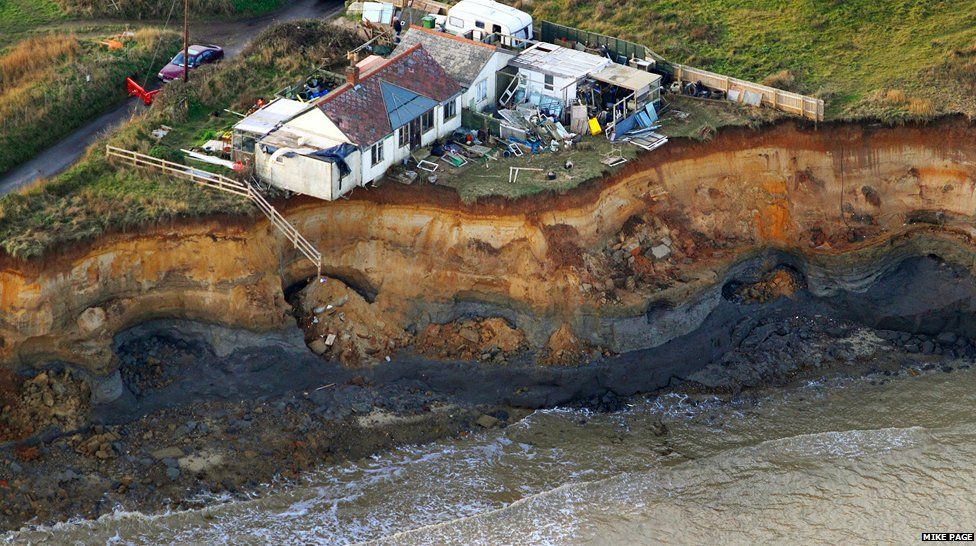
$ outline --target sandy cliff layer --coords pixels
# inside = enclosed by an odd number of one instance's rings
[[[797,264],[822,291],[850,281],[855,288],[858,274],[844,275],[851,264],[878,260],[895,236],[936,225],[945,235],[930,235],[924,240],[966,249],[976,198],[976,129],[959,120],[918,128],[830,126],[816,130],[784,125],[770,129],[726,131],[709,143],[676,142],[628,165],[621,173],[564,195],[542,195],[514,202],[491,201],[465,206],[445,188],[389,186],[357,193],[351,200],[329,203],[295,200],[282,204],[290,220],[317,245],[325,257],[326,271],[367,296],[375,313],[409,333],[421,332],[429,323],[442,323],[472,315],[504,317],[538,349],[564,324],[593,347],[619,352],[658,344],[689,326],[678,325],[661,330],[654,320],[681,306],[686,317],[708,313],[687,307],[719,289],[736,258],[772,245],[802,259]],[[5,258],[0,265],[0,360],[16,368],[62,359],[101,375],[114,369],[112,337],[124,328],[155,318],[185,318],[271,331],[291,324],[284,290],[315,271],[273,233],[261,218],[243,222],[187,222],[110,236],[38,262],[25,263]]]

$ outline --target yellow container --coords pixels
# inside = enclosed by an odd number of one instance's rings
[[[591,118],[589,121],[589,127],[591,135],[595,136],[602,133],[602,128],[597,118]]]

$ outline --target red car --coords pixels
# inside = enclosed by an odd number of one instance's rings
[[[189,64],[184,62],[184,54],[182,50],[158,73],[158,79],[164,83],[183,77],[187,64],[192,69],[204,64],[218,62],[224,58],[224,51],[220,46],[212,45],[191,45],[188,49]]]

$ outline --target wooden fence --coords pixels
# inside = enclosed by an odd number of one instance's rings
[[[546,21],[541,21],[539,31],[541,41],[560,44],[560,42],[579,43],[591,48],[606,48],[619,62],[622,58],[652,60],[656,62],[655,71],[671,76],[676,80],[684,82],[700,82],[707,87],[724,91],[739,91],[742,96],[747,92],[757,94],[759,103],[818,122],[824,121],[824,101],[811,97],[679,64],[669,62],[646,46],[612,37]],[[738,102],[743,102],[741,95]]]
[[[781,90],[771,87],[707,71],[678,64],[670,63],[674,70],[674,79],[684,82],[700,82],[707,87],[721,90],[725,92],[738,91],[741,95],[738,102],[743,102],[743,98],[747,92],[757,95],[760,103],[782,111],[792,113],[817,122],[822,122],[824,118],[824,100]]]
[[[316,266],[318,276],[321,276],[322,264],[322,255],[313,245],[272,206],[260,192],[249,183],[236,180],[217,174],[201,170],[182,164],[111,146],[106,146],[106,157],[110,160],[116,159],[137,167],[157,170],[176,177],[191,181],[202,186],[248,198],[269,220],[272,225],[288,239],[299,252]]]

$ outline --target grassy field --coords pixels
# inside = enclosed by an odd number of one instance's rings
[[[166,18],[172,10],[176,15],[181,15],[183,2],[179,0],[116,0],[116,7],[106,0],[54,0],[62,12],[70,16],[79,17],[104,17],[134,19],[159,18]],[[285,3],[285,0],[190,0],[190,13],[212,15],[253,15],[267,12],[276,9]]]
[[[171,218],[223,214],[254,214],[254,209],[246,200],[227,194],[204,190],[192,184],[148,172],[110,166],[104,159],[103,150],[106,143],[185,162],[179,149],[202,144],[232,126],[239,118],[222,112],[223,107],[245,112],[260,97],[270,97],[273,91],[301,80],[328,59],[344,65],[346,51],[359,43],[359,39],[322,21],[310,22],[305,21],[269,28],[238,57],[221,65],[199,68],[188,86],[177,80],[167,85],[150,110],[95,146],[81,162],[55,179],[38,184],[29,191],[0,198],[0,249],[13,256],[23,258],[36,257],[61,246],[95,237],[107,231],[123,230]],[[176,129],[158,142],[151,132],[164,123]]]
[[[630,0],[621,3],[604,0],[521,0],[514,2],[540,18],[640,42],[671,60],[754,81],[762,81],[826,99],[829,118],[880,117],[884,118],[925,117],[934,113],[960,111],[976,116],[976,106],[967,96],[959,96],[959,79],[940,70],[959,56],[957,52],[976,46],[976,0]],[[903,92],[909,99],[904,101],[887,98],[890,90]]]
[[[50,22],[56,21],[66,16],[54,0],[0,0],[0,45],[20,33]]]
[[[93,39],[79,39],[72,35],[56,34],[41,35],[27,39],[0,56],[0,145],[0,173],[6,172],[62,138],[105,110],[125,99],[127,95],[122,82],[127,75],[140,81],[163,65],[167,60],[157,57],[154,67],[150,67],[157,45],[171,49],[177,47],[180,37],[174,32],[163,33],[152,29],[140,29],[120,50],[110,50]]]
[[[101,27],[111,27],[114,20],[120,23],[144,20],[164,21],[169,16],[172,8],[174,19],[179,20],[182,15],[182,2],[175,0],[116,0],[117,9],[110,0],[0,0],[0,50],[36,33],[55,31],[65,22],[75,23],[94,20]],[[190,7],[195,19],[201,17],[223,18],[237,16],[251,16],[269,12],[283,6],[286,0],[191,0]]]

